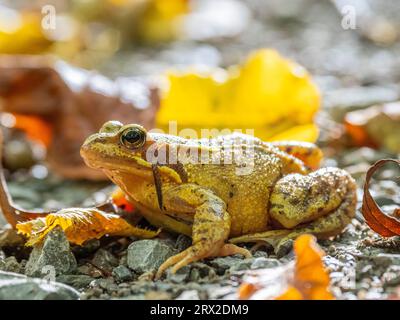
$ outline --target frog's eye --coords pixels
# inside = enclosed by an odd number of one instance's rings
[[[117,121],[108,121],[102,126],[99,132],[102,133],[111,133],[116,132],[123,126],[121,122]]]
[[[121,143],[126,147],[131,149],[134,148],[139,148],[143,146],[146,141],[146,133],[142,130],[139,128],[133,127],[135,128],[129,128],[122,132],[121,136],[120,137]]]

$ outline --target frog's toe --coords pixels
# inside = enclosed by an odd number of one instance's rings
[[[156,274],[156,279],[160,279],[165,270],[172,266],[171,273],[175,273],[181,268],[191,263],[202,259],[208,256],[208,253],[203,250],[201,250],[202,248],[196,245],[194,245],[178,254],[171,257],[164,262],[159,268]]]
[[[249,258],[253,256],[252,255],[250,251],[246,249],[233,244],[225,244],[220,250],[217,256],[223,257],[226,256],[237,254],[243,255],[245,258]]]

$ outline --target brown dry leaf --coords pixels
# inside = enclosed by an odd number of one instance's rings
[[[324,252],[317,244],[314,236],[306,234],[300,236],[295,240],[294,247],[296,258],[295,263],[287,266],[270,269],[261,270],[254,272],[252,276],[248,277],[239,289],[239,299],[265,299],[288,300],[330,300],[335,298],[329,290],[330,280],[329,275],[324,267],[322,259]]]
[[[96,209],[68,208],[48,215],[44,218],[40,218],[17,224],[17,231],[28,237],[27,245],[34,245],[42,241],[47,234],[49,232],[57,226],[60,226],[65,233],[68,240],[72,243],[80,245],[86,241],[92,239],[98,239],[106,235],[111,236],[136,236],[142,238],[152,238],[158,235],[160,231],[154,231],[138,228],[130,224],[117,215],[103,212]]]
[[[30,135],[35,131],[33,127],[38,127],[38,120],[41,124],[41,128],[48,127],[52,129],[52,135],[47,129],[45,137],[40,137],[48,143],[47,154],[47,161],[54,170],[65,177],[75,179],[105,179],[105,175],[101,172],[87,167],[80,156],[79,150],[86,137],[99,130],[104,123],[109,120],[117,120],[126,123],[138,123],[147,128],[153,128],[155,115],[159,105],[157,90],[137,80],[128,78],[118,78],[114,81],[95,73],[73,67],[61,61],[54,61],[48,57],[22,56],[0,56],[0,94],[2,110],[16,117],[14,122],[27,130]],[[31,117],[35,117],[35,122],[30,121]]]
[[[384,213],[379,207],[371,195],[369,191],[369,186],[370,180],[374,173],[381,167],[387,163],[392,162],[400,165],[400,161],[395,159],[384,159],[378,161],[372,166],[371,166],[367,172],[366,179],[364,186],[363,204],[362,205],[361,211],[369,227],[373,230],[379,234],[384,237],[390,237],[400,235],[400,221],[395,218],[389,216]],[[396,208],[393,213],[393,216],[399,216],[400,212],[400,208]]]

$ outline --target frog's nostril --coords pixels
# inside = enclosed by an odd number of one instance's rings
[[[104,123],[100,130],[99,129],[99,133],[110,133],[117,132],[123,125],[121,122],[117,121],[109,121],[105,123]]]

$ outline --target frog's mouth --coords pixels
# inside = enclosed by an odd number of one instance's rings
[[[140,154],[128,153],[112,146],[107,146],[107,144],[93,142],[91,143],[84,143],[81,148],[80,153],[86,164],[91,168],[111,172],[118,172],[118,171],[130,174],[139,177],[154,180],[154,164],[143,159]],[[157,166],[161,178],[165,178],[178,183],[182,182],[180,175],[173,169],[166,166]]]
[[[89,145],[85,143],[80,149],[80,153],[86,164],[88,167],[95,169],[111,171],[121,171],[139,176],[146,176],[150,177],[152,173],[152,164],[138,156],[133,154],[129,154],[111,146],[107,146],[106,144],[98,143],[93,143]]]

